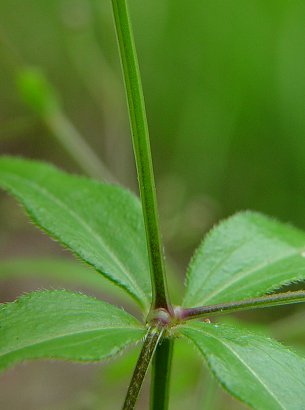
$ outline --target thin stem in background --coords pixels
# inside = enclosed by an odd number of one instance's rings
[[[110,172],[100,159],[74,126],[64,114],[61,111],[57,110],[56,111],[44,117],[44,121],[54,136],[88,176],[101,180],[101,179],[107,182],[115,183],[116,181]]]
[[[182,320],[190,320],[192,319],[232,313],[237,311],[241,311],[261,308],[272,307],[280,305],[285,305],[305,302],[305,290],[301,290],[299,291],[287,292],[268,295],[260,297],[237,301],[192,308],[179,308],[176,310],[178,318]]]
[[[16,78],[16,82],[21,96],[26,104],[33,110],[49,129],[53,135],[86,174],[92,177],[105,180],[111,182],[115,182],[114,178],[103,163],[98,156],[65,115],[57,98],[57,96],[52,86],[42,72],[37,69],[24,66],[18,68]]]
[[[173,351],[174,339],[164,338],[158,345],[153,359],[153,363],[151,379],[151,397],[150,410],[167,410],[169,401],[170,381],[170,377],[172,360]]]
[[[152,309],[163,308],[171,310],[168,297],[163,251],[160,235],[155,185],[148,128],[143,94],[140,74],[132,30],[127,7],[126,0],[112,0],[115,23],[122,65],[127,96],[134,152],[137,169],[139,188],[142,203],[144,218],[151,275],[152,289]]]
[[[100,20],[100,11],[97,3],[90,4],[93,21],[88,22],[78,30],[71,26],[71,18],[70,7],[67,11],[67,15],[64,15],[63,22],[65,25],[65,43],[68,56],[80,79],[95,102],[96,107],[100,112],[102,116],[101,133],[103,134],[104,146],[104,150],[106,157],[111,157],[111,161],[112,167],[119,176],[119,179],[129,184],[130,178],[134,171],[133,166],[133,154],[129,147],[129,143],[126,138],[126,126],[124,113],[125,109],[125,104],[120,80],[108,62],[97,40],[95,29],[95,23],[98,27],[105,22]],[[71,12],[73,8],[73,3],[71,3]],[[120,146],[119,150],[116,148]]]
[[[157,327],[151,327],[148,331],[146,335],[144,343],[139,357],[129,386],[124,404],[122,410],[133,410],[138,397],[149,365],[156,348],[161,337],[164,329],[160,329]]]
[[[19,52],[9,40],[3,31],[0,31],[0,46],[2,45],[8,54],[13,71],[17,78],[17,83],[19,83],[20,92],[24,94],[23,97],[28,104],[40,117],[45,123],[60,143],[87,175],[98,179],[102,179],[108,182],[116,182],[114,177],[86,141],[63,113],[57,101],[47,101],[55,98],[55,93],[53,93],[52,87],[42,75],[42,73],[27,68]],[[31,93],[41,96],[45,103],[41,106],[48,107],[52,107],[52,111],[48,111],[38,110],[31,102]],[[32,86],[37,86],[37,89],[29,89],[21,85],[23,81],[21,79],[25,80],[30,78],[34,79]],[[43,95],[39,95],[42,90],[46,91]],[[51,96],[47,93],[51,90]]]

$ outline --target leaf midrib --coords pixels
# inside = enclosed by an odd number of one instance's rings
[[[281,409],[285,410],[285,406],[278,400],[272,391],[268,387],[264,382],[253,369],[251,369],[231,346],[226,344],[222,338],[219,338],[212,334],[208,332],[203,330],[199,330],[193,327],[189,328],[199,333],[205,333],[209,336],[213,338],[223,344],[228,350],[232,352],[232,353],[246,368],[249,372],[251,374],[256,378],[263,387],[265,390],[274,401],[278,404],[279,404]],[[192,339],[199,349],[200,350],[201,350],[197,342],[196,342]]]
[[[107,332],[113,330],[142,330],[140,326],[138,327],[129,326],[126,326],[122,327],[112,327],[96,328],[85,331],[78,332],[74,332],[63,334],[57,335],[56,337],[46,338],[38,341],[34,343],[24,345],[18,348],[14,349],[4,352],[0,352],[0,358],[4,358],[6,356],[19,351],[19,350],[23,350],[28,348],[31,347],[38,346],[44,343],[48,342],[57,341],[64,338],[72,336],[84,335],[92,333],[99,331],[101,332],[105,331]]]
[[[50,192],[43,188],[39,185],[32,181],[30,181],[26,178],[14,174],[10,172],[3,171],[11,177],[26,183],[34,190],[43,195],[49,199],[53,200],[58,206],[66,211],[73,218],[80,223],[87,232],[92,234],[95,239],[105,248],[108,253],[114,260],[123,273],[125,273],[129,279],[131,283],[143,297],[143,300],[145,300],[148,306],[149,302],[143,290],[136,283],[133,278],[117,256],[109,247],[99,235],[99,234],[94,231],[90,225],[89,225],[73,211],[63,202],[57,198]],[[132,292],[137,299],[139,298]],[[112,277],[111,275],[112,280],[116,280]],[[131,291],[131,289],[128,290]]]
[[[235,246],[228,252],[217,262],[212,266],[204,279],[204,282],[198,286],[196,288],[191,297],[192,299],[197,297],[195,296],[200,292],[201,288],[202,285],[209,280],[209,279],[215,271],[225,263],[225,261],[233,255],[235,251],[239,250],[241,246],[240,247],[240,242]],[[244,246],[251,242],[252,238],[250,238],[246,241],[242,241],[242,246]],[[190,272],[187,276],[188,280],[186,286],[188,286],[188,282],[189,282],[191,277],[191,273]],[[204,257],[206,256],[204,250],[202,250],[202,254]],[[188,299],[190,299],[190,296],[188,296]],[[192,267],[190,264],[190,268]]]
[[[268,261],[257,265],[251,269],[245,271],[245,270],[240,271],[238,274],[234,275],[231,279],[226,282],[224,282],[222,287],[216,289],[205,297],[202,301],[202,303],[206,303],[207,301],[211,300],[211,298],[220,294],[226,289],[240,280],[252,275],[253,273],[258,272],[266,267],[269,267],[279,262],[292,256],[296,256],[299,252],[303,252],[305,248],[296,249],[292,247],[292,250],[281,256],[272,260],[272,262]]]

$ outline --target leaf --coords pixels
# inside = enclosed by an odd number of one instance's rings
[[[251,212],[242,212],[226,220],[212,230],[196,251],[188,269],[186,294],[183,304],[189,307],[230,301],[258,296],[276,289],[284,284],[305,279],[305,233],[291,226],[281,223],[257,213]]]
[[[25,360],[42,358],[49,359],[64,359],[76,361],[99,361],[116,354],[126,347],[139,341],[144,336],[144,328],[134,317],[112,305],[87,296],[65,291],[42,291],[28,294],[11,303],[0,305],[0,328],[1,332],[0,345],[0,369],[2,370],[14,364]]]
[[[81,285],[89,289],[112,295],[116,295],[122,299],[125,303],[124,297],[130,301],[127,295],[122,293],[120,288],[116,287],[108,280],[100,275],[91,267],[82,263],[62,258],[51,258],[53,259],[43,258],[32,259],[30,258],[17,258],[15,259],[9,259],[0,261],[0,279],[23,278],[30,279],[34,278],[39,279],[48,279],[60,284],[65,284],[68,286],[76,286]]]
[[[299,410],[304,408],[305,374],[305,360],[270,338],[252,333],[243,329],[236,329],[228,326],[193,322],[182,326],[180,330],[182,334],[193,342],[206,359],[209,367],[224,388],[234,396],[257,410]]]
[[[142,212],[140,203],[134,195],[118,186],[103,184],[96,181],[64,173],[49,165],[37,162],[7,157],[2,157],[0,161],[0,185],[16,197],[26,209],[32,220],[52,237],[57,240],[98,271],[132,295],[145,310],[149,309],[151,291],[148,260]]]

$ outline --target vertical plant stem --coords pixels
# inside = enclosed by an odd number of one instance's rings
[[[152,285],[152,310],[164,308],[171,313],[172,311],[168,296],[163,253],[159,226],[155,185],[148,128],[140,74],[132,30],[127,7],[126,0],[112,0],[116,28],[127,96],[132,137],[138,177],[139,187],[143,210]],[[165,409],[168,401],[168,376],[171,362],[172,342],[166,341],[164,345],[157,348],[157,357],[154,361],[153,370],[152,405],[156,406],[162,402],[162,407],[152,407],[156,409]],[[158,344],[159,339],[155,334],[151,341],[146,339],[130,385],[125,403],[124,410],[132,409],[136,400],[150,360]],[[163,380],[159,380],[157,389],[157,380],[163,371]]]
[[[168,298],[163,252],[160,235],[154,177],[148,128],[143,94],[140,74],[134,41],[132,30],[127,7],[126,0],[112,0],[115,23],[126,89],[133,144],[138,177],[139,187],[143,210],[150,266],[152,286],[152,309],[162,308],[171,309]]]
[[[144,343],[139,357],[128,389],[125,401],[123,406],[123,410],[133,410],[142,386],[144,378],[146,374],[149,364],[164,330],[157,327],[153,327],[148,330],[146,335]]]
[[[167,410],[169,401],[170,379],[171,367],[172,362],[173,346],[174,340],[172,339],[164,338],[157,347],[154,357],[153,362],[152,372],[151,389],[151,397],[150,410]]]

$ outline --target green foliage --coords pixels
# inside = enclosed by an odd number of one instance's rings
[[[277,410],[281,409],[298,410],[304,407],[305,375],[305,360],[273,340],[264,336],[254,333],[240,327],[236,328],[223,325],[200,323],[190,323],[181,327],[180,332],[195,344],[206,360],[210,369],[225,389],[235,396],[255,409]]]
[[[76,176],[66,174],[51,166],[42,163],[4,157],[0,161],[0,186],[6,189],[18,199],[26,209],[32,220],[52,237],[57,240],[86,262],[91,265],[99,272],[131,294],[146,311],[149,306],[150,296],[150,283],[148,273],[148,263],[141,209],[139,202],[131,193],[117,186],[108,185]]]
[[[187,276],[187,287],[186,294],[183,304],[187,306],[195,306],[221,302],[229,302],[235,300],[262,295],[288,283],[305,279],[305,261],[303,253],[305,249],[305,234],[301,231],[254,212],[243,212],[229,218],[211,231],[197,250],[189,266]]]
[[[40,70],[26,67],[19,71],[16,80],[19,92],[22,98],[30,109],[32,109],[53,135],[79,166],[88,176],[98,179],[102,179],[108,182],[115,182],[115,179],[101,160],[64,113],[51,84]]]
[[[46,164],[7,157],[0,159],[0,186],[13,195],[24,207],[34,223],[113,283],[118,285],[135,299],[146,315],[147,329],[134,318],[116,307],[86,296],[65,291],[45,291],[30,294],[0,307],[0,370],[24,360],[42,358],[81,361],[100,361],[145,338],[125,401],[124,410],[133,409],[150,361],[154,355],[152,378],[152,410],[163,410],[167,408],[173,339],[180,336],[196,345],[217,379],[231,394],[255,409],[296,410],[303,408],[305,361],[278,343],[255,331],[251,332],[238,325],[222,325],[189,321],[194,317],[204,317],[207,312],[221,314],[252,308],[305,301],[304,290],[254,299],[289,283],[305,279],[305,234],[293,228],[252,212],[241,213],[222,223],[211,232],[196,252],[188,269],[186,295],[182,307],[173,308],[167,291],[162,242],[160,238],[154,179],[146,115],[140,75],[126,0],[112,0],[113,8],[126,88],[142,206],[132,194],[121,188],[66,174]],[[216,193],[225,183],[225,161],[232,139],[231,133],[226,136],[223,144],[214,143],[224,130],[232,127],[239,115],[237,111],[245,97],[236,95],[221,103],[214,84],[205,90],[212,95],[212,103],[204,114],[197,98],[192,99],[183,82],[184,104],[179,93],[179,111],[169,106],[184,141],[176,144],[190,160],[182,163],[193,175],[194,155],[186,155],[184,151],[197,155],[209,170],[205,174],[213,187],[206,190]],[[61,111],[55,93],[40,71],[21,69],[18,84],[25,101],[45,122],[63,145],[89,175],[105,175],[105,169]],[[205,126],[207,146],[204,155],[207,161],[202,160],[202,150],[185,139],[184,120],[188,119],[199,128],[194,127],[196,137],[201,126],[196,114],[214,124],[216,119],[226,119],[215,133]],[[41,274],[49,275],[49,267],[39,262],[24,264],[24,269],[41,269]],[[18,275],[20,267],[4,263],[0,268],[0,276],[10,271]],[[63,277],[69,281],[72,274],[76,280],[79,273],[59,264]],[[244,27],[239,3],[234,21]],[[243,36],[239,36],[247,47],[249,60],[253,59],[253,50]],[[189,51],[190,43],[184,29],[182,39]],[[235,118],[224,118],[227,104]],[[188,7],[193,22],[195,9],[199,11],[201,6]],[[190,77],[190,85],[201,83],[195,75]],[[266,152],[268,167],[273,156]],[[217,34],[226,34],[226,29],[220,31],[215,27]],[[228,18],[224,11],[217,19]],[[232,72],[227,77],[232,88]],[[213,184],[210,171],[217,175]],[[211,146],[220,160],[216,161]],[[164,85],[160,92],[168,94]],[[179,15],[179,36],[182,30]],[[230,47],[229,59],[234,61]],[[188,105],[194,99],[196,107]],[[243,192],[237,182],[237,191]],[[189,17],[185,12],[184,24]],[[235,180],[232,171],[229,179]],[[216,49],[212,39],[211,49]],[[213,402],[207,397],[205,403]]]
[[[66,174],[51,166],[33,161],[3,157],[0,161],[0,185],[16,197],[36,224],[109,279],[123,288],[148,312],[150,297],[149,271],[140,203],[133,195],[121,188]],[[189,268],[186,296],[184,302],[190,308],[184,310],[183,321],[190,319],[191,306],[219,302],[233,302],[225,308],[228,312],[244,308],[236,300],[265,293],[283,284],[304,278],[305,264],[303,253],[305,234],[296,229],[253,212],[246,212],[235,215],[217,226],[198,249]],[[141,340],[145,333],[145,327],[127,313],[113,306],[86,296],[65,291],[43,291],[23,296],[15,302],[2,305],[0,312],[1,339],[0,346],[0,369],[25,360],[41,358],[81,361],[100,361]],[[184,336],[198,347],[218,380],[231,394],[254,408],[283,409],[299,409],[302,400],[298,394],[305,386],[304,360],[278,343],[257,332],[251,332],[241,327],[193,322],[181,325],[180,318],[163,313],[147,317],[152,327],[160,319],[164,326],[172,327],[167,336],[177,337]],[[21,268],[47,275],[53,270],[60,270],[63,279],[70,281],[82,275],[82,282],[97,288],[98,276],[72,262],[54,261],[53,265],[43,260],[21,261],[0,264],[0,276],[20,273]],[[138,370],[134,376],[134,387],[130,387],[133,402],[137,399],[140,383],[138,377],[144,377],[153,350],[141,352]],[[161,357],[165,367],[163,381],[166,386],[171,363],[170,356],[161,349],[156,352],[155,360]],[[154,406],[166,408],[167,388],[162,393],[154,394]],[[157,327],[154,335],[156,344],[164,330]],[[247,308],[257,305],[250,298]],[[155,363],[155,372],[164,367]],[[288,393],[282,389],[283,382],[287,385]],[[289,298],[299,293],[287,292]],[[221,305],[215,310],[222,312]]]
[[[0,343],[0,369],[2,370],[14,364],[25,360],[42,358],[53,359],[67,359],[77,361],[98,361],[113,356],[129,345],[134,344],[144,336],[144,329],[137,320],[122,310],[106,303],[84,295],[62,291],[41,291],[28,294],[18,299],[14,302],[2,305],[0,311],[1,338]]]
[[[17,80],[17,85],[24,100],[38,115],[43,116],[47,116],[51,114],[58,109],[59,105],[55,92],[50,85],[40,70],[32,68],[22,70],[18,75]]]
[[[131,131],[137,171],[140,195],[142,204],[146,236],[149,259],[152,288],[152,308],[163,308],[170,309],[168,302],[167,287],[164,262],[164,257],[160,233],[156,195],[148,126],[141,80],[133,34],[126,1],[112,0],[113,11],[118,42],[128,103]]]

